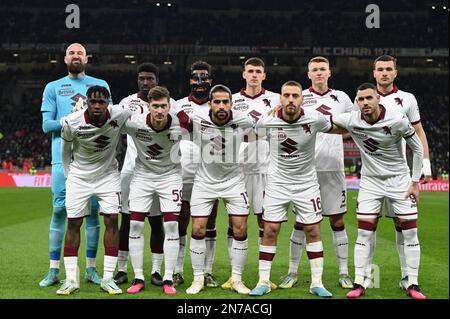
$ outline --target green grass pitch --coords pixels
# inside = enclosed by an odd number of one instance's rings
[[[0,268],[2,272],[0,283],[0,299],[25,298],[29,299],[46,298],[67,298],[71,299],[96,298],[122,299],[127,298],[166,299],[175,298],[163,295],[162,289],[151,285],[149,281],[150,264],[149,243],[149,228],[146,222],[146,251],[144,268],[147,274],[145,291],[137,295],[127,295],[111,296],[100,291],[98,286],[82,282],[80,292],[67,297],[56,296],[57,286],[39,288],[38,283],[46,272],[48,267],[48,231],[51,208],[51,193],[49,188],[0,188]],[[448,193],[423,193],[421,195],[419,226],[419,237],[421,244],[421,264],[419,281],[424,292],[430,299],[449,299],[449,210]],[[377,230],[377,249],[373,260],[380,270],[380,288],[368,290],[364,299],[406,299],[405,293],[398,288],[400,276],[399,261],[395,245],[395,235],[392,221],[382,217]],[[326,217],[321,225],[325,259],[323,281],[326,287],[334,294],[333,298],[342,299],[347,291],[338,287],[337,261],[332,243],[331,231]],[[226,245],[227,216],[221,203],[217,224],[217,246],[214,267],[214,273],[222,284],[228,277],[230,269]],[[309,294],[310,271],[306,253],[302,253],[299,274],[299,284],[292,289],[284,290],[279,289],[259,299],[297,299],[318,298]],[[278,284],[280,276],[286,273],[288,268],[289,240],[293,219],[292,213],[288,223],[284,223],[278,241],[277,253],[272,266],[271,280]],[[249,288],[253,288],[258,281],[258,255],[256,218],[253,214],[249,216],[249,254],[243,278]],[[357,231],[355,214],[356,192],[350,190],[348,198],[348,212],[346,216],[346,226],[350,242],[349,253],[349,271],[353,278],[353,249]],[[207,288],[194,299],[209,299],[220,298],[246,299],[251,298],[218,288]],[[192,271],[188,249],[185,261],[185,283],[177,288],[177,299],[193,298],[184,292],[192,280]],[[82,245],[79,251],[80,275],[84,274],[85,253],[84,238],[82,236]],[[103,247],[101,239],[96,266],[102,275]],[[61,262],[61,275],[64,279],[64,266]],[[130,277],[132,277],[131,264],[129,264]],[[124,290],[129,286],[121,285]]]

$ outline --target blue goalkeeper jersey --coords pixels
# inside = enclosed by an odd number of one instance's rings
[[[110,89],[106,81],[85,75],[81,78],[73,78],[66,76],[58,80],[48,83],[45,87],[42,100],[41,111],[43,115],[43,126],[44,132],[52,132],[52,164],[61,164],[61,126],[59,123],[60,118],[66,116],[70,113],[81,96],[84,102],[84,107],[87,107],[86,94],[89,87],[97,85],[106,87],[110,92]],[[112,100],[110,97],[110,104],[112,104]]]

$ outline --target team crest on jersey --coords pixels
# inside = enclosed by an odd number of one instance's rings
[[[335,101],[339,103],[339,101],[337,95],[331,94],[330,93],[330,97]]]
[[[392,136],[391,128],[387,126],[383,126],[383,130],[386,135],[390,135]]]
[[[317,99],[311,98],[313,99],[305,99],[302,105],[302,107],[309,107],[307,106],[315,105],[317,103]]]
[[[394,102],[395,100],[396,104],[401,106],[402,108],[403,106],[403,99],[402,99],[398,97],[396,97],[395,99],[394,97]]]
[[[270,100],[266,98],[262,100],[264,102],[266,106],[270,108],[271,106],[271,100]]]
[[[255,110],[251,110],[253,111],[249,112],[249,114],[252,118],[254,122],[257,122],[261,116],[261,115],[263,115]]]
[[[118,128],[119,126],[117,122],[117,120],[113,120],[109,122],[109,125],[113,128]]]
[[[249,105],[245,103],[238,103],[240,104],[235,104],[233,108],[234,110],[239,111],[247,111],[249,109]]]
[[[319,112],[325,115],[327,115],[331,116],[332,114],[332,113],[328,111],[332,109],[331,108],[323,104],[321,105],[317,108],[315,109]]]
[[[310,135],[312,134],[311,130],[311,126],[308,124],[302,124],[302,127],[305,133],[309,133]]]

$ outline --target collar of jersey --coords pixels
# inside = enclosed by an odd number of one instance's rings
[[[137,97],[145,102],[149,102],[148,101],[142,93],[143,92],[139,91],[137,93]]]
[[[391,94],[398,92],[398,88],[394,83],[393,88],[390,92],[389,92],[385,94],[384,94],[377,89],[377,93],[382,96],[385,97]]]
[[[111,117],[108,109],[106,110],[106,114],[105,121],[100,125],[96,125],[92,123],[90,118],[89,115],[88,110],[87,108],[84,112],[84,117],[87,124],[90,124],[97,127],[102,127]]]
[[[251,96],[246,93],[244,88],[243,87],[240,91],[240,94],[245,97],[251,99],[255,99],[261,96],[266,92],[265,88],[262,88],[260,92],[254,96]]]
[[[313,87],[310,87],[309,90],[310,92],[320,96],[323,96],[327,94],[333,90],[331,88],[327,88],[329,89],[325,92],[324,93],[320,93],[314,90]]]
[[[146,119],[146,124],[154,131],[158,133],[159,132],[161,132],[170,128],[172,122],[172,118],[170,114],[168,114],[168,120],[165,127],[164,128],[159,130],[153,127],[151,121],[151,113],[148,113]]]
[[[373,122],[368,122],[363,116],[362,111],[361,114],[361,119],[363,120],[370,125],[373,125],[379,121],[383,119],[384,119],[386,111],[385,107],[384,106],[380,104],[379,107],[380,105],[381,111],[379,117]]]

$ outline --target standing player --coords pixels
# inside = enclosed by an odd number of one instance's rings
[[[183,273],[185,252],[187,243],[187,229],[189,222],[191,210],[190,205],[192,190],[194,179],[200,159],[199,148],[192,141],[182,140],[180,144],[181,154],[181,160],[183,179],[182,205],[179,223],[180,247],[174,277],[174,284],[177,285],[184,283]],[[212,82],[211,66],[207,63],[203,61],[196,61],[190,66],[191,73],[189,83],[191,92],[188,96],[177,101],[175,107],[175,112],[183,111],[187,114],[192,117],[195,112],[209,109],[208,103],[210,90]],[[215,222],[218,204],[217,201],[214,205],[206,227],[206,248],[204,284],[208,287],[217,287],[220,286],[212,273],[216,244],[216,235]]]
[[[351,135],[361,152],[362,166],[360,188],[357,201],[358,235],[355,245],[354,257],[355,269],[355,282],[353,290],[347,294],[347,298],[356,298],[362,296],[365,292],[364,284],[366,267],[370,259],[371,240],[383,202],[387,200],[399,222],[404,240],[404,251],[408,283],[407,294],[414,299],[427,299],[420,291],[418,283],[418,275],[420,260],[420,246],[417,234],[417,207],[419,200],[419,190],[418,186],[421,173],[423,157],[423,147],[413,127],[405,116],[390,106],[380,104],[380,98],[374,85],[370,83],[364,83],[358,87],[356,99],[360,110],[345,114],[341,114],[333,118],[334,123],[350,132]],[[403,138],[410,147],[413,153],[412,180],[402,145]]]
[[[262,115],[266,114],[274,106],[279,105],[279,94],[267,90],[262,87],[262,83],[266,77],[264,60],[256,57],[252,57],[245,61],[242,75],[246,82],[246,87],[237,93],[233,94],[233,110],[243,112],[250,116],[256,123]],[[247,143],[242,143],[240,151],[240,157],[244,174],[246,188],[253,211],[257,218],[259,229],[259,245],[261,242],[263,230],[262,212],[263,214],[262,206],[268,163],[268,142],[262,139]],[[228,234],[228,252],[230,254],[233,237],[231,223],[229,223]],[[230,279],[220,286],[225,289],[230,289]],[[276,285],[271,282],[271,288],[276,289]]]
[[[311,268],[311,278],[310,293],[323,297],[329,297],[333,295],[322,285],[323,261],[323,247],[320,234],[320,223],[322,219],[322,213],[320,203],[320,191],[314,164],[314,150],[317,132],[328,132],[333,126],[323,115],[316,112],[304,111],[301,105],[303,101],[301,84],[294,81],[288,81],[281,87],[281,101],[282,107],[277,113],[277,117],[267,116],[259,121],[256,126],[256,131],[259,136],[267,135],[270,147],[270,161],[263,205],[264,209],[263,217],[264,223],[264,229],[262,242],[259,248],[259,280],[257,285],[249,294],[253,296],[259,296],[269,293],[271,289],[269,280],[272,262],[276,252],[277,239],[282,223],[288,220],[288,206],[292,201],[296,217],[296,223],[303,227],[306,237],[306,249]]]
[[[339,265],[339,283],[342,288],[352,289],[353,284],[348,272],[348,237],[345,229],[344,218],[347,209],[346,198],[346,186],[344,170],[344,160],[342,136],[334,134],[325,134],[319,132],[316,137],[315,156],[315,163],[320,190],[322,211],[323,215],[328,217],[332,231],[335,250]],[[311,81],[311,87],[303,91],[304,100],[302,108],[306,110],[314,110],[321,113],[328,118],[346,112],[352,111],[353,104],[347,94],[342,91],[329,88],[328,83],[331,73],[328,59],[319,56],[311,59],[308,64],[308,76]],[[280,288],[290,288],[297,283],[297,273],[301,255],[305,241],[305,235],[301,225],[295,224],[290,240],[290,255],[289,272],[283,278]]]
[[[207,222],[216,201],[220,198],[224,200],[227,211],[231,219],[234,237],[231,250],[231,266],[232,270],[231,283],[231,289],[241,294],[248,294],[249,290],[242,281],[242,274],[248,254],[247,219],[249,213],[248,198],[245,188],[242,171],[239,164],[238,151],[243,137],[250,132],[254,122],[247,116],[241,113],[232,111],[232,95],[228,87],[221,85],[216,85],[211,89],[208,104],[210,108],[194,112],[193,120],[194,124],[194,141],[200,146],[201,154],[201,160],[196,174],[192,191],[191,205],[192,227],[192,232],[190,244],[190,250],[194,279],[190,287],[185,291],[189,294],[198,294],[204,287],[204,273],[206,246],[205,237]]]
[[[67,295],[79,289],[78,260],[78,251],[80,243],[80,228],[84,217],[89,213],[84,209],[92,196],[97,196],[101,212],[104,216],[105,229],[104,240],[105,253],[104,258],[104,274],[100,286],[110,294],[118,294],[122,293],[113,280],[113,273],[117,263],[119,237],[118,230],[118,215],[120,203],[120,179],[116,154],[116,148],[119,141],[121,128],[132,113],[119,105],[108,106],[109,92],[104,86],[91,86],[86,93],[88,106],[87,110],[76,112],[61,119],[62,125],[61,137],[62,141],[61,149],[64,174],[67,178],[66,183],[66,203],[68,222],[64,248],[64,261],[66,273],[66,279],[63,285],[57,290],[57,294]]]
[[[189,117],[182,111],[178,113],[176,117],[169,114],[170,108],[170,95],[167,89],[156,86],[150,90],[148,95],[149,107],[149,113],[135,115],[126,123],[124,128],[128,135],[132,137],[137,150],[136,167],[130,187],[130,205],[131,219],[129,236],[130,256],[133,266],[135,278],[127,292],[133,294],[140,292],[145,287],[143,268],[144,244],[144,224],[145,216],[150,209],[155,195],[159,200],[164,218],[164,248],[165,270],[163,281],[163,292],[168,295],[174,295],[176,291],[173,285],[173,272],[177,259],[179,248],[178,218],[181,207],[182,180],[180,162],[176,161],[179,151],[178,142],[181,132],[181,125],[189,124]]]
[[[130,214],[128,206],[131,180],[133,175],[137,153],[133,140],[128,134],[127,137],[127,149],[121,173],[121,219],[118,262],[118,271],[114,277],[117,284],[128,282],[127,269],[129,249],[128,245],[130,224]],[[119,104],[124,105],[130,109],[136,114],[148,113],[148,94],[150,90],[158,84],[159,74],[159,70],[157,66],[151,63],[143,63],[137,67],[137,80],[139,91],[123,99]],[[163,259],[164,229],[163,231],[162,213],[159,208],[159,203],[157,198],[153,201],[153,205],[147,216],[151,227],[151,232],[150,243],[152,264],[151,279],[151,283],[158,286],[163,286],[163,281],[161,274],[161,267]],[[175,101],[171,98],[171,105]]]
[[[52,186],[53,208],[49,234],[50,262],[50,268],[44,279],[38,284],[43,288],[59,282],[59,272],[62,242],[64,237],[66,217],[65,196],[66,192],[64,176],[61,159],[61,131],[60,118],[78,109],[82,109],[85,103],[87,89],[92,86],[97,85],[105,86],[109,91],[109,85],[104,81],[85,74],[85,68],[88,60],[85,48],[80,44],[74,43],[68,46],[64,60],[68,70],[68,76],[47,84],[44,91],[41,109],[43,121],[43,133],[52,133]],[[85,279],[100,285],[101,278],[96,271],[96,256],[100,231],[97,201],[93,199],[90,204],[91,213],[86,219],[85,227],[86,235],[86,268]]]
[[[417,101],[413,94],[398,89],[394,82],[397,76],[397,69],[396,58],[388,55],[383,55],[374,60],[374,65],[373,74],[377,84],[377,92],[380,96],[380,103],[387,107],[392,107],[405,115],[413,126],[423,146],[424,158],[423,163],[422,174],[425,176],[424,183],[428,183],[431,179],[432,174],[429,156],[429,151],[427,138],[421,123],[420,113]],[[396,231],[396,246],[400,259],[401,273],[400,288],[406,290],[408,287],[408,277],[404,249],[404,241],[403,234],[399,220],[395,215],[392,208],[387,201],[383,207],[387,212],[387,216],[394,219]],[[369,262],[366,272],[367,281],[365,287],[370,287],[371,279],[371,262]],[[376,234],[374,230],[371,242],[372,247],[371,254],[371,261],[376,244]],[[403,141],[404,154],[406,154],[406,145]]]

